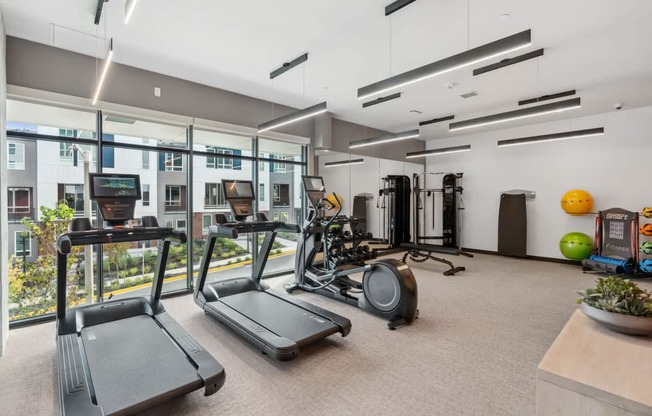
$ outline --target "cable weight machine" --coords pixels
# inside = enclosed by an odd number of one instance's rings
[[[369,241],[369,244],[377,245],[384,244],[388,245],[388,249],[393,249],[400,248],[402,244],[410,241],[410,180],[408,176],[402,175],[389,175],[381,179],[382,183],[382,187],[379,191],[376,207],[382,210],[382,238]]]
[[[464,210],[462,181],[463,173],[425,173],[432,175],[443,175],[441,188],[420,188],[420,176],[424,175],[424,187],[425,185],[425,174],[413,174],[415,203],[414,232],[416,244],[428,243],[428,240],[441,240],[444,247],[454,247],[461,248],[459,216],[459,211]],[[421,215],[419,211],[424,211],[428,198],[432,198],[432,224],[431,228],[435,229],[436,221],[436,202],[438,194],[442,194],[442,235],[434,236],[422,235],[422,229],[425,234],[426,222],[425,215]],[[420,222],[423,216],[423,224]]]
[[[449,269],[445,271],[443,275],[453,275],[460,271],[464,271],[465,267],[455,267],[451,261],[431,255],[434,253],[472,257],[473,255],[462,250],[461,247],[459,211],[464,210],[462,195],[463,191],[462,183],[463,173],[433,173],[425,172],[413,175],[414,215],[414,243],[404,243],[400,246],[408,250],[403,258],[404,263],[408,258],[416,262],[424,262],[428,259],[448,265]],[[428,198],[432,198],[432,229],[436,229],[436,202],[438,194],[442,194],[442,235],[425,235],[426,224],[427,220],[425,215]],[[426,188],[426,175],[443,175],[441,188]],[[441,244],[432,244],[431,240],[441,240]],[[423,189],[421,185],[421,177],[423,177]]]

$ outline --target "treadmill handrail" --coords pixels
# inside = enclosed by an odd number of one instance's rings
[[[214,225],[209,228],[209,234],[216,234],[220,236],[228,237],[233,239],[238,238],[239,232],[246,233],[274,231],[287,231],[297,233],[301,232],[301,229],[299,225],[276,221],[247,221],[245,222],[231,222]]]
[[[78,246],[96,244],[107,244],[121,242],[131,242],[145,240],[158,240],[171,241],[179,243],[183,243],[187,242],[187,236],[185,232],[178,231],[168,227],[136,227],[132,228],[92,229],[91,230],[70,232],[63,234],[58,237],[56,242],[58,251],[63,254],[70,254],[72,246]]]
[[[67,258],[73,246],[96,244],[104,244],[120,242],[132,242],[144,240],[160,240],[164,242],[158,252],[152,285],[152,305],[155,309],[160,299],[171,240],[184,244],[187,240],[186,232],[180,232],[168,227],[135,227],[129,228],[95,229],[71,232],[60,235],[57,239],[57,319],[64,319],[66,312],[67,277]]]

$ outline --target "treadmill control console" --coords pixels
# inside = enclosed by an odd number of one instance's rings
[[[139,175],[96,173],[89,174],[90,184],[90,199],[97,201],[100,210],[105,221],[112,225],[122,225],[128,220],[134,218],[134,211],[137,200],[141,199],[141,191]]]
[[[244,221],[249,216],[253,216],[253,203],[255,196],[252,181],[244,180],[237,180],[223,179],[222,182],[225,198],[229,203],[235,219],[237,221]]]
[[[253,215],[253,209],[251,201],[247,200],[239,201],[241,200],[231,200],[230,203],[233,213],[235,217],[247,217]]]

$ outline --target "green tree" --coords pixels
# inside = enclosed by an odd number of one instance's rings
[[[60,201],[55,208],[40,206],[40,221],[35,221],[26,217],[21,221],[27,228],[32,237],[38,241],[38,257],[35,262],[26,263],[24,272],[22,259],[18,259],[12,256],[9,262],[9,288],[10,302],[17,305],[17,313],[14,318],[29,316],[45,313],[54,309],[56,305],[57,277],[57,257],[56,240],[59,235],[66,233],[75,211],[67,205],[64,201]],[[76,305],[84,296],[80,292],[79,284],[81,275],[80,258],[81,247],[73,247],[72,253],[68,256],[67,265],[69,271],[75,263],[77,272],[74,277],[68,276],[67,281],[67,300],[69,305]]]
[[[119,278],[121,270],[120,269],[120,265],[121,259],[127,255],[130,247],[130,242],[122,242],[120,243],[113,243],[104,245],[104,253],[107,257],[109,262],[109,273],[111,265],[115,265],[116,276]],[[109,284],[113,284],[112,279]]]

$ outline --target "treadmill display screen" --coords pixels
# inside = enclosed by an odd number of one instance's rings
[[[253,181],[222,180],[226,199],[255,199],[253,187]]]
[[[138,175],[97,175],[91,174],[92,185],[91,188],[91,198],[115,198],[140,199],[140,187]]]

